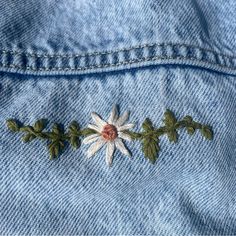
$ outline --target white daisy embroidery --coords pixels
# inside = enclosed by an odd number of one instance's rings
[[[98,114],[93,112],[91,115],[93,120],[96,124],[89,124],[87,127],[94,130],[98,133],[86,137],[83,141],[84,144],[88,144],[94,142],[89,148],[87,153],[89,158],[93,156],[100,148],[106,144],[106,162],[109,166],[112,164],[113,156],[116,147],[121,153],[128,156],[132,156],[128,150],[124,145],[123,140],[132,141],[131,136],[124,132],[134,127],[134,124],[130,123],[129,124],[125,124],[129,117],[129,112],[126,111],[123,115],[119,117],[118,114],[117,108],[118,107],[114,106],[108,120],[104,121]]]

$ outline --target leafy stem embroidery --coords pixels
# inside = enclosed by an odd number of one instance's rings
[[[13,132],[23,132],[22,141],[25,142],[30,142],[36,139],[46,140],[50,156],[50,158],[56,158],[64,151],[66,144],[70,144],[75,149],[79,148],[82,140],[86,144],[94,142],[88,151],[88,157],[90,157],[96,153],[102,146],[106,145],[106,161],[108,165],[112,165],[113,155],[116,147],[118,149],[125,155],[130,156],[129,152],[122,141],[132,141],[137,140],[142,142],[142,150],[145,156],[151,163],[155,163],[160,150],[160,137],[166,134],[170,142],[176,143],[178,139],[178,130],[184,127],[189,135],[193,135],[199,129],[203,137],[211,141],[213,137],[212,129],[207,125],[201,124],[193,120],[192,116],[186,116],[181,120],[178,121],[174,115],[170,110],[166,110],[163,121],[164,125],[156,129],[151,121],[148,117],[143,123],[141,132],[136,132],[129,130],[135,125],[131,123],[125,124],[128,119],[129,113],[125,112],[122,116],[119,116],[115,105],[107,121],[103,120],[98,114],[92,112],[92,117],[95,123],[94,125],[88,125],[88,128],[81,129],[79,125],[75,120],[71,122],[66,132],[62,126],[58,124],[53,124],[51,131],[46,131],[47,120],[43,119],[38,120],[33,126],[28,125],[24,125],[13,119],[7,120],[7,127]]]
[[[26,126],[15,120],[9,119],[7,122],[7,127],[13,132],[21,132],[25,134],[22,137],[22,141],[26,143],[30,142],[35,139],[40,139],[48,141],[48,147],[50,158],[55,158],[59,156],[59,154],[63,152],[65,148],[65,144],[68,143],[75,149],[79,148],[81,143],[81,137],[90,135],[96,133],[94,130],[88,128],[81,130],[78,123],[75,121],[71,122],[68,128],[68,132],[65,132],[62,126],[58,124],[54,124],[52,128],[51,132],[43,131],[47,125],[47,120],[43,119],[38,120],[33,126]]]
[[[174,115],[170,110],[166,110],[164,117],[164,126],[158,128],[154,128],[152,121],[148,118],[142,123],[143,132],[137,133],[139,132],[127,131],[133,140],[140,140],[142,143],[142,150],[146,158],[147,158],[152,162],[150,163],[155,163],[159,153],[160,149],[160,140],[159,138],[163,135],[167,135],[170,142],[176,143],[178,139],[178,129],[186,128],[188,134],[193,135],[198,128],[201,132],[202,136],[211,141],[213,137],[213,133],[211,129],[208,125],[204,125],[194,121],[191,116],[185,116],[182,120],[178,121],[177,120]]]

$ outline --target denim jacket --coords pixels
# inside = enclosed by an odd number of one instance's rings
[[[0,234],[5,235],[236,235],[236,73],[236,0],[175,0],[89,0],[24,0],[0,0]],[[63,124],[66,133],[60,128],[55,123]],[[41,119],[48,119],[46,128]],[[99,138],[100,143],[90,144]]]

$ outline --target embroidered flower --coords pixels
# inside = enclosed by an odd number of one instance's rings
[[[93,112],[91,115],[93,120],[96,124],[89,124],[87,127],[94,130],[98,133],[86,137],[82,142],[86,144],[93,143],[88,150],[88,158],[92,157],[102,146],[106,145],[106,162],[109,166],[112,164],[113,156],[116,147],[121,153],[128,156],[132,156],[128,150],[124,145],[123,140],[132,141],[131,136],[123,132],[134,127],[134,124],[130,123],[129,124],[125,124],[129,117],[129,112],[126,111],[122,116],[118,116],[117,108],[118,107],[114,106],[110,115],[109,120],[105,121],[97,114]]]

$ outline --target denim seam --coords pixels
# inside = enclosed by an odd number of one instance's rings
[[[25,55],[30,57],[39,58],[73,58],[80,57],[95,56],[112,54],[122,52],[130,51],[136,49],[140,49],[148,47],[159,46],[175,46],[182,47],[180,46],[196,48],[200,50],[209,52],[225,57],[232,59],[236,59],[236,56],[226,55],[228,54],[219,53],[213,50],[201,47],[195,45],[180,43],[152,43],[150,44],[146,44],[125,48],[114,50],[101,51],[97,51],[89,53],[79,54],[56,54],[58,53],[52,54],[48,54],[46,53],[42,54],[34,52],[33,53],[27,52],[22,52],[13,50],[1,49],[0,52],[6,54],[11,53],[9,54],[20,55]]]
[[[58,71],[56,70],[63,71],[70,71],[68,70],[75,71],[86,70],[99,68],[114,67],[122,65],[127,65],[135,63],[150,61],[161,60],[166,60],[170,59],[177,60],[177,59],[182,60],[182,59],[195,61],[198,62],[202,62],[210,64],[220,66],[218,67],[226,68],[231,70],[235,70],[236,68],[227,66],[212,62],[201,60],[195,59],[197,58],[179,57],[165,57],[167,58],[161,57],[148,57],[146,58],[138,59],[127,61],[120,62],[115,64],[111,64],[95,65],[87,67],[76,67],[78,68],[69,67],[65,68],[61,67],[49,68],[51,67],[44,67],[37,69],[36,69],[32,67],[21,67],[13,64],[9,65],[5,64],[2,64],[2,67],[9,68],[13,68],[26,70],[37,71]]]
[[[137,63],[159,60],[177,60],[169,63],[178,63],[178,60],[186,60],[205,63],[205,67],[209,67],[213,65],[217,66],[226,70],[236,70],[236,58],[223,55],[216,53],[216,52],[198,48],[182,44],[152,44],[152,46],[133,47],[135,48],[120,51],[115,51],[110,54],[88,54],[83,56],[73,57],[27,57],[27,54],[14,54],[6,51],[0,55],[0,66],[3,68],[9,68],[31,72],[44,72],[66,71],[64,72],[73,71],[85,71],[87,70],[118,67],[124,65],[130,65]],[[182,62],[180,63],[186,64],[186,62]]]

